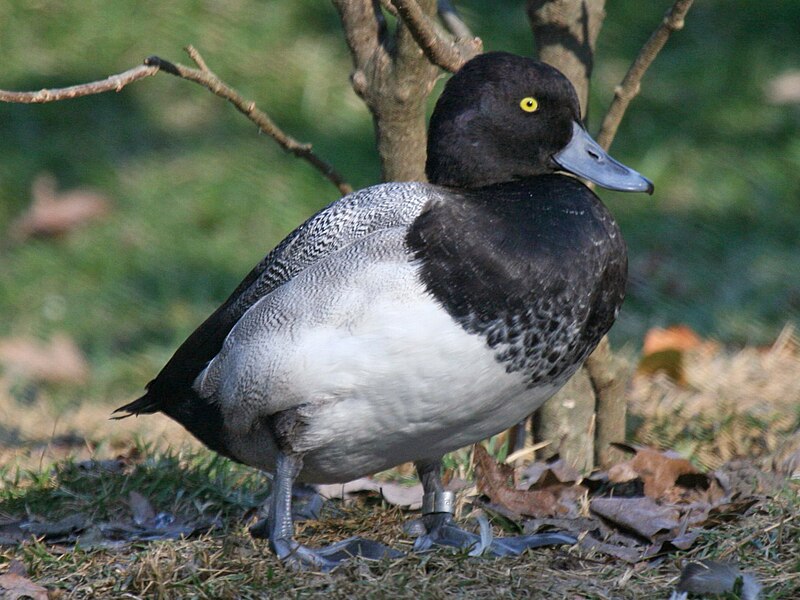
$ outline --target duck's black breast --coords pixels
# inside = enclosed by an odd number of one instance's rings
[[[522,370],[531,385],[554,382],[570,376],[613,324],[624,296],[627,270],[626,248],[616,223],[595,194],[574,178],[561,175],[548,175],[471,190],[452,190],[427,208],[412,225],[405,241],[420,264],[420,273],[426,287],[456,321],[469,332],[482,335],[509,372]]]

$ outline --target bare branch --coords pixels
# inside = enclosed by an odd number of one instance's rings
[[[147,58],[142,65],[103,80],[59,89],[46,89],[35,92],[12,92],[0,90],[0,100],[8,102],[25,103],[38,103],[49,102],[112,91],[119,91],[128,84],[161,71],[192,81],[204,86],[216,95],[227,100],[259,127],[260,131],[268,135],[287,151],[307,161],[332,182],[343,195],[352,192],[351,188],[331,165],[314,154],[310,144],[303,144],[286,134],[271,120],[267,114],[257,108],[254,102],[246,100],[237,92],[218,78],[208,67],[199,52],[193,46],[187,46],[186,51],[200,69],[195,69],[167,61],[155,56]]]
[[[0,90],[0,101],[16,103],[44,103],[69,99],[111,91],[119,92],[127,85],[140,79],[155,75],[158,71],[157,67],[145,65],[141,65],[122,73],[110,76],[103,80],[57,89],[44,89],[34,92],[19,92]]]
[[[462,20],[455,7],[449,0],[438,0],[438,13],[440,18],[450,33],[458,40],[468,40],[476,38],[463,20]]]
[[[661,23],[642,48],[620,84],[616,89],[614,98],[604,118],[597,140],[603,148],[608,149],[613,141],[620,123],[631,100],[639,93],[641,79],[672,33],[683,28],[685,17],[694,0],[675,0],[674,4],[666,13]]]
[[[187,45],[184,49],[195,64],[203,71],[210,72],[210,70],[205,62],[205,61],[198,51],[191,45]]]
[[[390,0],[380,0],[380,6],[390,14],[395,17],[399,16],[395,7]]]
[[[358,95],[363,97],[359,84],[355,78],[359,71],[363,69],[376,55],[381,46],[381,40],[385,33],[385,23],[380,12],[380,5],[376,5],[369,0],[332,0],[340,15],[347,44],[351,52],[355,68],[353,84],[355,90]]]
[[[593,69],[596,42],[605,17],[605,0],[528,0],[526,8],[532,31],[538,59],[557,68],[572,82],[579,99],[583,120],[587,117],[590,82]]]
[[[391,0],[399,15],[417,43],[431,62],[443,69],[454,73],[468,60],[480,52],[482,48],[482,41],[478,38],[450,40],[439,35],[433,25],[415,0]]]
[[[246,100],[234,89],[229,86],[208,68],[202,57],[194,47],[188,46],[185,50],[201,69],[195,69],[176,63],[171,63],[155,56],[147,58],[144,64],[156,66],[169,73],[202,85],[218,96],[227,100],[249,119],[258,126],[259,130],[273,138],[285,150],[310,163],[338,188],[343,195],[351,192],[352,188],[344,181],[342,177],[331,165],[314,154],[311,145],[299,142],[281,130],[266,113],[257,108],[255,102]]]

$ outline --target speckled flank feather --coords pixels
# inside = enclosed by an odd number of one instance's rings
[[[351,194],[333,203],[309,219],[299,227],[268,255],[253,271],[258,277],[244,289],[238,290],[230,298],[238,297],[229,308],[240,315],[257,300],[287,281],[311,264],[369,234],[382,229],[410,225],[428,201],[441,195],[438,189],[422,183],[388,183],[370,187]]]

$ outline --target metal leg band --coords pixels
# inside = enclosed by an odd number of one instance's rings
[[[422,509],[422,514],[425,515],[435,513],[448,513],[453,514],[455,505],[455,493],[451,491],[442,491],[438,492],[431,492],[423,494]]]

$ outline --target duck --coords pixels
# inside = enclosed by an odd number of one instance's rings
[[[614,190],[653,193],[652,182],[609,156],[582,125],[577,94],[568,79],[553,66],[506,52],[487,52],[469,60],[447,82],[430,118],[425,182],[392,182],[371,186],[338,199],[308,219],[265,256],[218,309],[189,336],[138,399],[116,410],[124,416],[162,413],[178,422],[209,448],[229,458],[272,475],[267,534],[271,550],[290,567],[330,570],[354,555],[373,558],[397,556],[397,551],[370,540],[351,538],[324,548],[312,548],[295,541],[292,517],[292,488],[294,484],[344,482],[413,460],[423,486],[423,532],[413,546],[420,552],[435,546],[474,547],[477,536],[459,527],[453,518],[453,494],[441,485],[442,456],[514,426],[556,393],[577,370],[614,323],[625,295],[627,253],[620,229],[600,199],[580,179]],[[575,542],[559,532],[493,539],[485,551],[501,556],[548,544]]]

